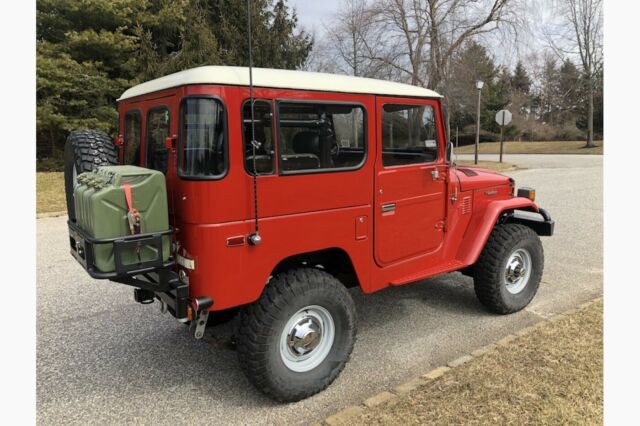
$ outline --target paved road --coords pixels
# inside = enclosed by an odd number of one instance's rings
[[[358,312],[358,339],[351,361],[336,382],[322,393],[299,403],[278,405],[255,391],[241,373],[233,350],[226,343],[231,324],[210,329],[206,341],[195,342],[184,327],[167,315],[159,315],[156,305],[140,306],[133,301],[131,288],[90,279],[67,253],[66,217],[37,220],[37,415],[39,424],[86,424],[90,423],[149,424],[310,424],[383,389],[393,386],[476,348],[554,314],[571,308],[602,294],[602,156],[525,156],[509,155],[504,159],[527,169],[509,173],[519,185],[536,187],[539,202],[550,211],[557,223],[555,237],[543,239],[547,262],[542,284],[537,296],[527,309],[509,316],[497,316],[487,313],[476,300],[470,279],[455,273],[400,288],[391,288],[366,297],[356,289],[353,293]]]

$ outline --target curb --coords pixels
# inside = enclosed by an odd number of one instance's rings
[[[56,211],[58,212],[54,212],[38,213],[36,215],[36,219],[46,218],[53,217],[57,217],[65,215],[67,215],[67,211]]]
[[[382,391],[366,399],[360,405],[351,405],[315,424],[312,426],[320,426],[324,425],[335,426],[349,424],[351,420],[364,414],[370,409],[380,405],[397,401],[399,397],[443,376],[456,368],[497,349],[508,345],[518,338],[526,335],[538,329],[544,325],[554,323],[566,318],[570,315],[585,309],[603,300],[602,295],[574,308],[546,319],[541,320],[534,324],[477,349],[468,354],[463,355],[451,361],[445,366],[440,366],[426,373],[412,379],[389,390]]]

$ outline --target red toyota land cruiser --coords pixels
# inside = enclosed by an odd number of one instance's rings
[[[143,304],[156,301],[180,321],[190,324],[196,338],[202,338],[206,325],[239,315],[236,339],[239,362],[251,382],[274,399],[294,402],[323,390],[339,375],[350,355],[356,338],[356,312],[348,288],[359,287],[365,294],[458,270],[472,277],[478,299],[489,310],[502,315],[523,309],[535,296],[543,271],[543,251],[539,235],[552,236],[554,224],[548,213],[534,202],[535,190],[526,187],[516,190],[514,180],[485,169],[457,166],[451,161],[452,145],[447,142],[440,95],[430,90],[398,83],[338,75],[254,68],[250,86],[249,68],[208,66],[175,73],[131,88],[119,98],[119,134],[113,139],[98,131],[73,131],[66,145],[66,182],[71,252],[91,276],[133,286],[135,300]],[[138,166],[163,175],[166,194],[165,229],[144,232],[152,210],[136,209],[145,191],[114,183],[118,168],[108,168],[102,183],[95,184],[104,165]],[[127,209],[104,215],[98,221],[113,221],[125,231],[107,238],[94,235],[81,219],[79,197],[87,204],[108,186]],[[116,265],[112,271],[96,266],[105,245]],[[141,258],[139,249],[146,246],[156,247],[157,258]],[[137,261],[123,265],[124,251],[136,248]],[[170,243],[167,257],[162,256],[163,239]],[[81,180],[82,171],[95,174]]]

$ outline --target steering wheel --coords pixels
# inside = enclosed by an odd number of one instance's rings
[[[340,147],[336,139],[334,137],[330,150],[330,155],[334,160],[337,159],[340,153]]]

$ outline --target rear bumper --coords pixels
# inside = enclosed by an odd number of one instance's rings
[[[71,254],[92,278],[99,279],[105,279],[144,290],[144,292],[136,292],[136,301],[139,295],[152,295],[166,304],[168,310],[172,315],[180,320],[186,320],[189,301],[189,293],[188,284],[181,281],[178,275],[174,270],[175,260],[170,257],[167,262],[162,260],[162,238],[173,233],[172,229],[162,232],[142,234],[121,237],[100,239],[91,237],[74,223],[68,220],[68,228]],[[123,263],[121,253],[126,249],[145,245],[156,247],[159,258],[135,264],[129,265]],[[94,246],[112,244],[115,262],[115,270],[110,272],[102,272],[95,267],[94,260]]]
[[[513,214],[509,219],[509,222],[522,224],[531,228],[540,236],[552,236],[554,232],[555,222],[544,208],[539,208],[537,214],[538,212],[542,218],[536,218],[526,215],[524,215],[517,210]]]

